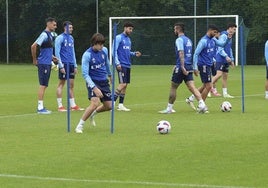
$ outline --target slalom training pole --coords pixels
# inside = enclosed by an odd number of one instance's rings
[[[242,113],[246,112],[245,111],[245,100],[244,85],[244,63],[245,65],[244,53],[243,49],[244,45],[244,32],[243,28],[244,29],[242,25],[239,28],[240,41],[241,57],[241,77],[242,93],[241,91],[242,95],[242,105],[241,103],[242,107]]]
[[[115,57],[116,49],[115,51],[116,44],[116,40],[117,28],[118,24],[116,23],[114,23],[113,28],[113,42],[114,40],[113,45],[112,52],[109,52],[113,54],[112,57],[112,96],[111,94],[112,98],[112,103],[111,120],[111,126],[110,130],[113,135],[114,131],[114,114],[115,98],[115,71],[116,67],[115,62]]]
[[[70,74],[70,62],[67,62],[66,78],[67,82],[67,131],[70,132],[70,91],[69,93],[70,89],[70,78],[69,80]],[[69,34],[70,36],[69,29],[69,24],[68,21],[66,27],[67,35],[67,48],[69,44],[69,40],[70,42],[69,38],[70,37]]]

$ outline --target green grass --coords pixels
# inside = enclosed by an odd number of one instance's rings
[[[241,113],[241,79],[240,66],[230,71],[229,86],[229,92],[237,98],[229,100],[233,106],[233,110],[229,113],[224,113],[219,110],[219,105],[225,99],[212,97],[207,100],[210,114],[197,114],[186,105],[184,100],[189,94],[184,84],[179,88],[175,105],[176,113],[167,115],[158,114],[157,111],[164,109],[167,103],[172,66],[133,66],[131,84],[128,89],[125,102],[126,106],[131,108],[131,112],[115,112],[115,134],[110,134],[110,112],[96,115],[97,127],[90,127],[88,123],[82,135],[75,134],[74,129],[83,112],[71,112],[71,133],[66,132],[66,114],[57,112],[56,99],[55,95],[57,82],[57,72],[52,72],[50,84],[45,97],[45,106],[54,111],[51,115],[36,115],[38,81],[36,67],[28,65],[0,65],[0,87],[0,187],[7,188],[25,187],[29,188],[42,187],[64,188],[101,187],[117,188],[182,187],[205,187],[209,188],[246,187],[268,187],[268,129],[267,122],[268,102],[264,98],[265,66],[245,66],[245,113]],[[87,93],[81,74],[77,76],[75,90],[77,104],[83,107],[88,106]],[[163,119],[168,120],[172,126],[171,134],[161,135],[156,132],[156,123]],[[200,85],[200,78],[195,78],[197,87]]]

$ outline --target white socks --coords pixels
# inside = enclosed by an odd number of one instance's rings
[[[38,110],[42,110],[44,108],[43,104],[43,100],[38,100]]]
[[[228,93],[227,92],[227,88],[223,88],[222,87],[223,95],[227,95]]]
[[[76,106],[75,99],[74,98],[70,98],[69,101],[70,101],[70,105],[71,107],[75,107]],[[59,108],[63,106],[62,102],[62,98],[57,98],[58,108],[59,106]]]
[[[173,104],[168,103],[167,108],[168,111],[171,111],[173,108]]]

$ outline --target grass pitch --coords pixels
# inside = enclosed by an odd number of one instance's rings
[[[111,188],[188,187],[224,188],[267,187],[268,183],[268,128],[267,123],[268,101],[264,99],[265,66],[245,66],[245,113],[241,113],[241,77],[240,66],[230,71],[228,92],[237,98],[227,100],[232,104],[233,108],[230,113],[224,113],[220,111],[219,106],[225,99],[221,97],[214,97],[206,99],[210,114],[197,114],[185,104],[184,100],[190,94],[184,84],[178,89],[176,102],[174,108],[178,112],[166,115],[156,113],[165,108],[167,104],[172,66],[133,66],[131,82],[128,89],[124,105],[131,108],[131,112],[115,112],[115,134],[110,134],[110,112],[96,115],[97,127],[90,127],[88,121],[83,134],[79,135],[74,133],[74,129],[83,112],[71,112],[71,132],[67,133],[66,120],[66,113],[57,112],[56,96],[57,72],[52,72],[50,83],[45,96],[45,106],[54,112],[50,115],[36,115],[38,81],[36,67],[28,65],[1,65],[0,86],[0,187],[9,188],[27,187],[28,188],[43,187],[60,188],[107,187]],[[83,107],[88,106],[87,93],[81,74],[78,74],[75,84],[76,103]],[[156,123],[163,119],[168,120],[172,126],[171,134],[161,135],[156,132]],[[200,78],[196,78],[196,86],[200,86]],[[217,89],[221,91],[220,82]]]

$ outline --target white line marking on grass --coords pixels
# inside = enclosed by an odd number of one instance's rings
[[[252,188],[254,187],[235,186],[226,186],[218,185],[192,184],[183,184],[175,183],[161,182],[157,182],[137,181],[130,181],[110,180],[98,180],[84,179],[64,178],[49,177],[29,176],[20,175],[4,174],[0,174],[0,177],[12,178],[27,179],[41,180],[48,181],[61,181],[80,182],[96,183],[109,184],[124,184],[143,185],[161,186],[172,187],[183,187],[202,188]]]
[[[40,114],[35,113],[31,113],[29,114],[21,114],[7,115],[3,115],[1,116],[0,114],[0,119],[9,118],[22,117],[27,116],[38,115]],[[156,102],[152,103],[143,103],[131,104],[127,106],[133,106],[131,107],[138,106],[142,106],[153,105],[162,104],[166,104],[166,102]],[[261,96],[264,94],[254,94],[250,95],[245,95],[245,97],[252,97]],[[216,100],[223,99],[225,98],[219,97],[210,97],[212,98],[208,98],[208,100]],[[177,101],[175,102],[177,103],[185,103],[185,100],[179,100]],[[235,98],[240,98],[243,96],[235,96]],[[59,113],[57,112],[52,112],[55,113]]]

